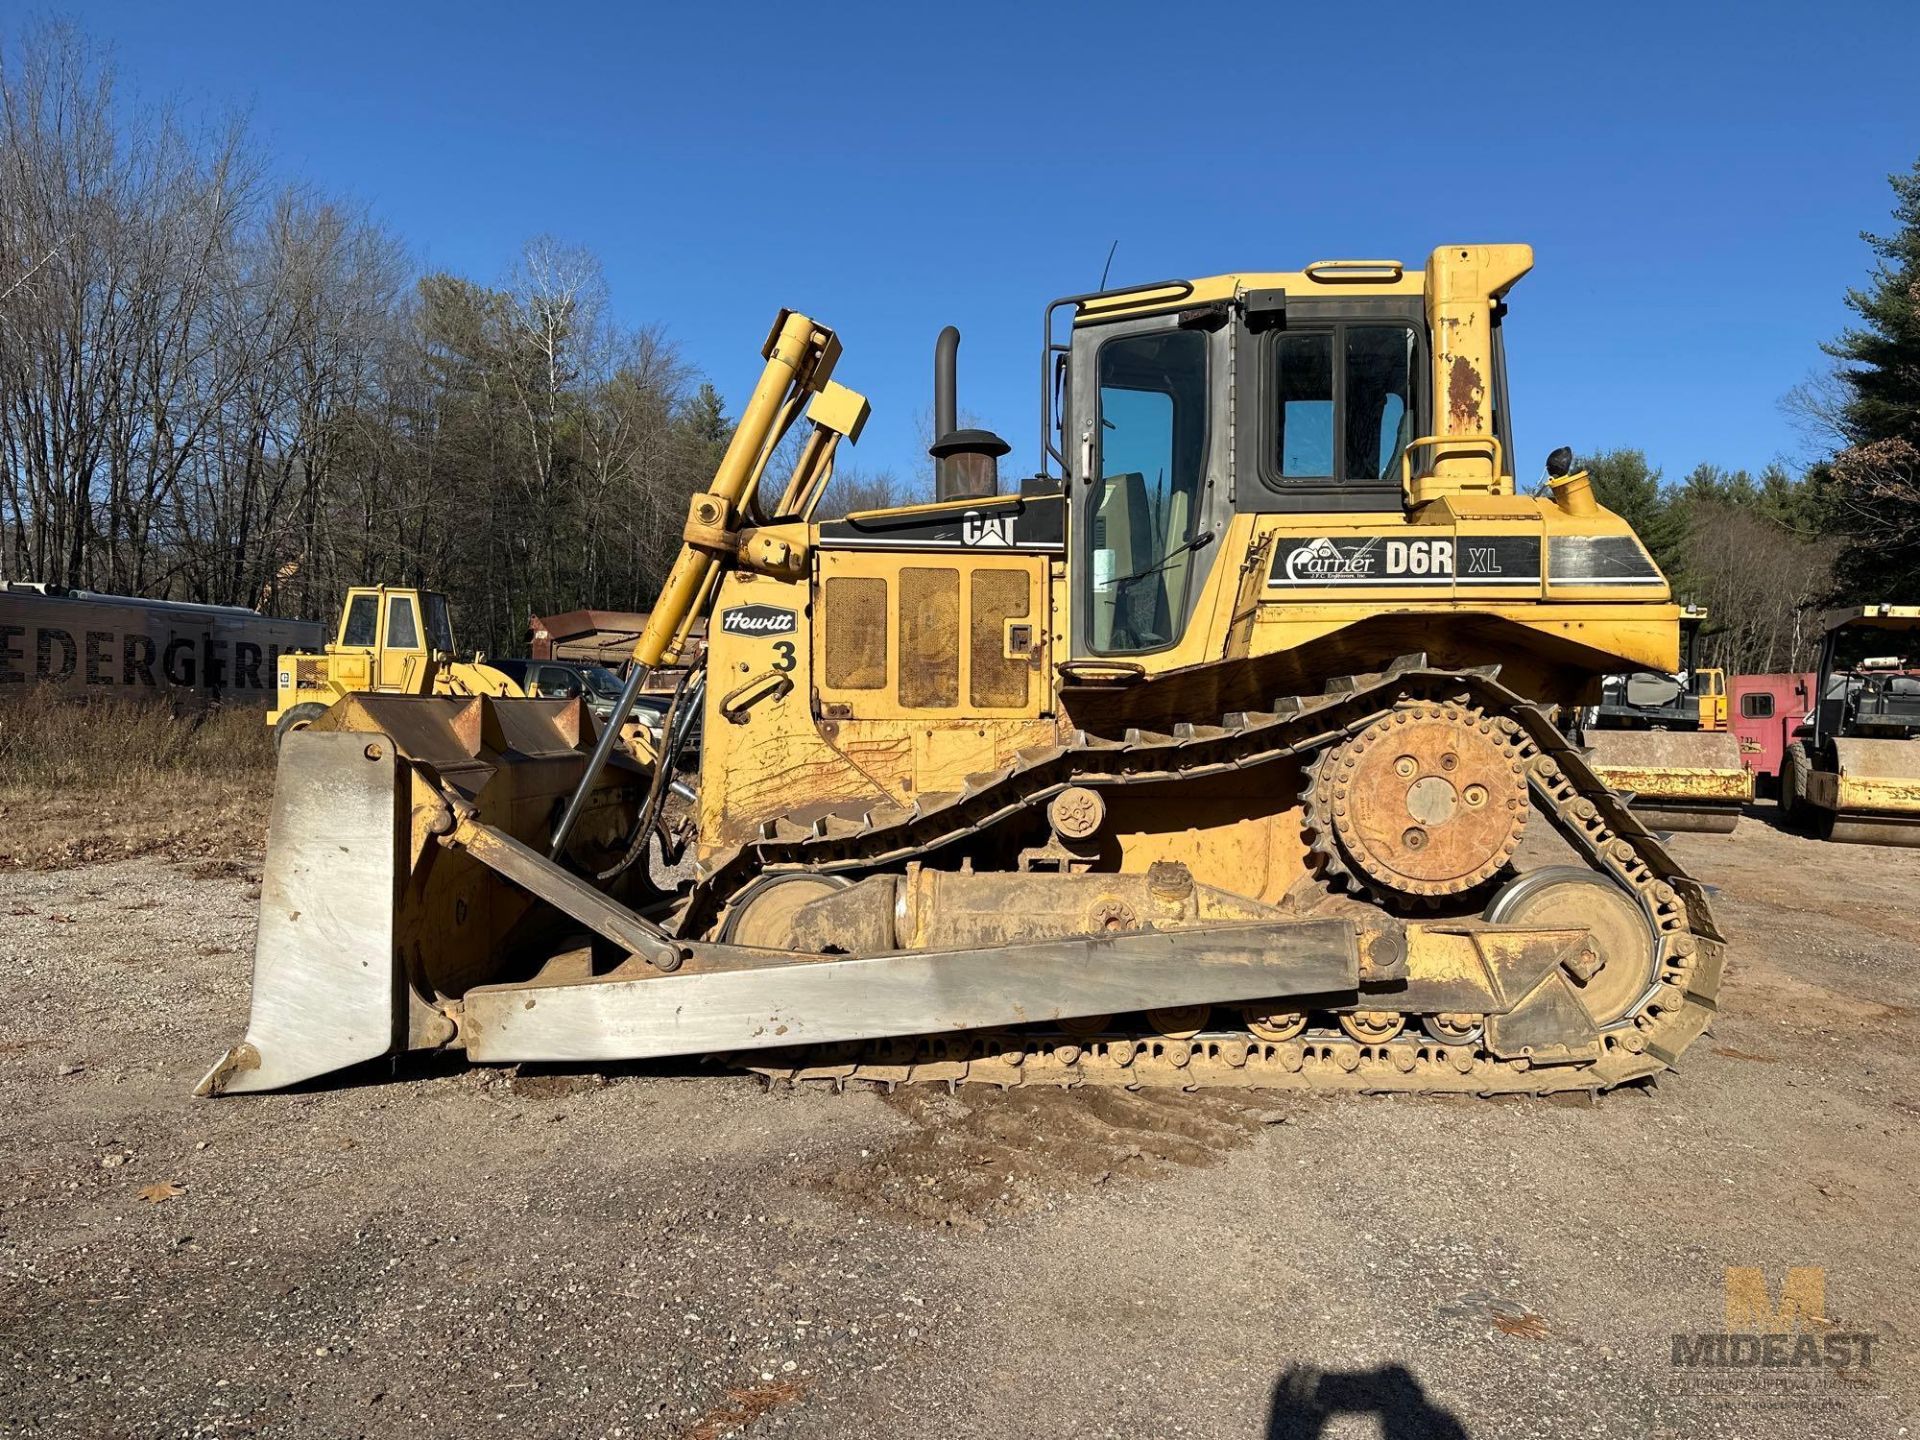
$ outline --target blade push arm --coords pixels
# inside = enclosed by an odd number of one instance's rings
[[[554,832],[548,855],[561,856],[584,804],[613,749],[620,728],[649,672],[670,655],[676,654],[694,617],[712,594],[721,564],[733,554],[738,516],[751,501],[772,454],[809,397],[826,389],[842,349],[833,331],[798,312],[781,311],[762,350],[766,364],[707,491],[694,496],[679,553],[636,644],[624,691]]]

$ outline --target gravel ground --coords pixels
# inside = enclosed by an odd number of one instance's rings
[[[1912,1365],[1920,991],[1920,854],[1820,845],[1748,820],[1737,837],[1680,837],[1675,850],[1711,884],[1735,948],[1720,1019],[1674,1077],[1594,1104],[1103,1093],[763,1093],[755,1080],[700,1069],[509,1073],[440,1065],[289,1095],[194,1102],[191,1083],[244,1026],[255,881],[244,864],[147,859],[0,877],[0,1364],[0,1428],[21,1435],[604,1436],[1286,1436],[1900,1436],[1920,1394]],[[1877,1338],[1868,1370],[1821,1371],[1811,1394],[1684,1394],[1670,1336],[1723,1328],[1725,1266],[1824,1267],[1827,1321]]]

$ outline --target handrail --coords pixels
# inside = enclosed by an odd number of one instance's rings
[[[1499,438],[1494,434],[1478,432],[1448,435],[1435,435],[1416,438],[1408,442],[1401,456],[1403,492],[1410,493],[1413,485],[1412,461],[1414,452],[1419,449],[1452,446],[1469,447],[1482,446],[1488,449],[1492,463],[1493,480],[1496,485],[1503,472],[1503,452]]]
[[[1364,283],[1384,278],[1388,281],[1398,281],[1403,275],[1406,267],[1397,259],[1356,260],[1318,260],[1307,265],[1302,272],[1310,279],[1320,283]]]

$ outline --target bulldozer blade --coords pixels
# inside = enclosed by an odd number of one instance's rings
[[[863,957],[803,957],[731,946],[695,946],[686,973],[476,987],[466,993],[461,1024],[469,1058],[482,1061],[605,1061],[726,1053],[950,1032],[1162,1007],[1296,998],[1350,992],[1359,984],[1359,940],[1353,922],[1313,920],[1087,936],[946,952],[906,952]]]
[[[396,1046],[400,1004],[393,955],[399,835],[396,813],[399,778],[393,743],[382,733],[301,731],[289,734],[280,750],[262,882],[249,1022],[243,1041],[224,1055],[198,1084],[197,1096],[279,1089],[386,1054]]]
[[[1593,769],[1611,788],[1632,795],[1632,809],[1652,828],[1700,833],[1731,833],[1735,828],[1743,807],[1753,799],[1753,775],[1742,765],[1737,738],[1726,732],[1636,730],[1589,730],[1585,736]]]

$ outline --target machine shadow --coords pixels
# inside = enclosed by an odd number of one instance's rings
[[[1351,1415],[1376,1416],[1381,1440],[1469,1440],[1470,1432],[1453,1413],[1431,1402],[1415,1376],[1401,1364],[1389,1364],[1367,1371],[1324,1372],[1308,1367],[1291,1367],[1277,1379],[1271,1399],[1265,1440],[1319,1440],[1336,1417]]]

